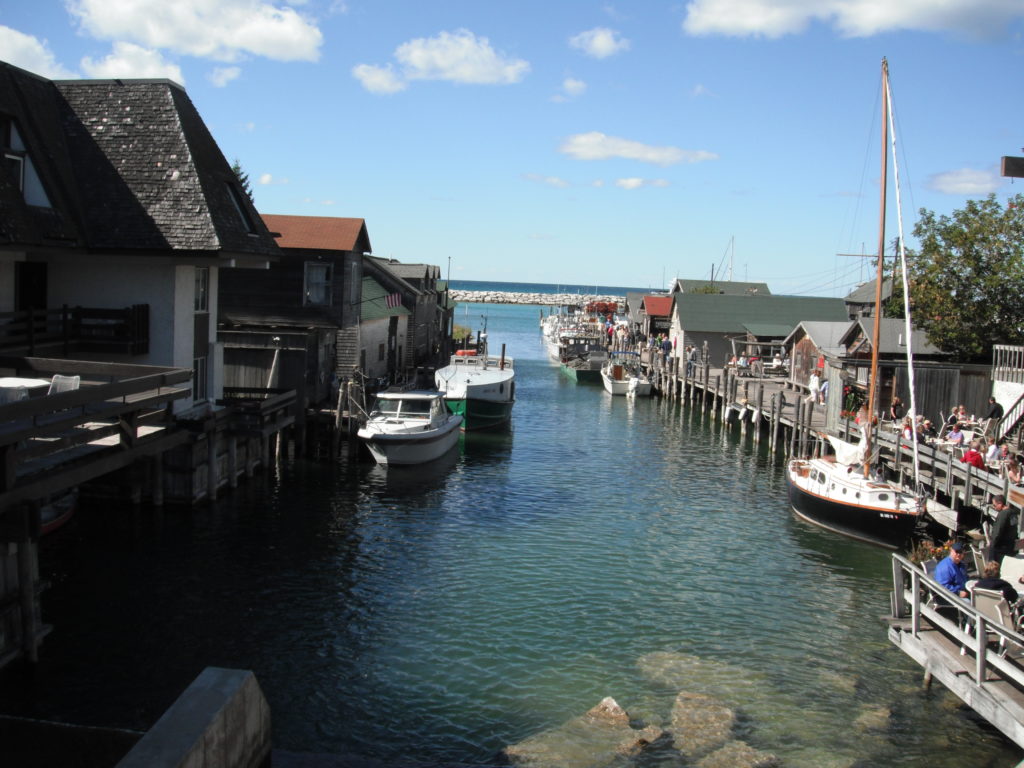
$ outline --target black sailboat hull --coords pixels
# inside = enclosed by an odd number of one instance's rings
[[[787,474],[788,497],[791,507],[798,516],[812,523],[840,534],[891,549],[899,549],[908,543],[916,525],[917,516],[913,514],[899,513],[889,510],[842,503],[807,492],[795,484]]]

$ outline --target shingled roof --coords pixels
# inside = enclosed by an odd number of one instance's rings
[[[364,220],[360,218],[321,217],[273,214],[263,214],[262,218],[271,232],[280,234],[276,241],[281,248],[316,250],[353,251],[360,253],[368,253],[372,251]]]
[[[30,206],[5,173],[0,181],[0,247],[52,245],[106,252],[213,252],[228,256],[279,256],[280,252],[182,86],[168,80],[101,80],[49,81],[0,61],[0,111],[12,118],[52,208]]]
[[[791,329],[804,320],[842,321],[847,319],[845,305],[842,299],[823,297],[786,296],[770,295],[734,295],[692,294],[675,303],[675,314],[679,318],[681,327],[687,332],[743,333],[746,323],[771,324],[777,326],[787,326]]]

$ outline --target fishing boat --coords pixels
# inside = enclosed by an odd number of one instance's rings
[[[435,385],[442,394],[448,410],[463,417],[462,429],[466,431],[497,427],[509,422],[515,399],[515,382],[514,359],[506,356],[504,345],[500,356],[488,355],[486,335],[482,333],[476,349],[457,350],[451,357],[448,365],[435,372]]]
[[[563,334],[559,347],[559,355],[561,371],[570,378],[578,383],[592,383],[596,384],[601,382],[601,369],[608,358],[605,339],[600,332],[583,332]]]
[[[806,459],[792,459],[788,464],[786,473],[789,503],[796,514],[807,521],[844,535],[894,549],[907,543],[923,513],[923,503],[913,495],[873,474],[872,435],[877,408],[878,360],[885,237],[885,223],[890,103],[887,63],[883,58],[881,210],[879,231],[873,338],[867,417],[860,426],[860,441],[854,444],[831,435],[826,436],[835,454]],[[912,366],[908,342],[908,366],[912,403],[913,399]],[[908,313],[906,338],[910,338]],[[916,467],[916,441],[914,445]],[[902,232],[899,240],[902,249]]]
[[[364,427],[358,430],[357,436],[364,441],[377,463],[388,466],[422,464],[442,457],[457,444],[463,419],[461,415],[449,413],[441,392],[426,390],[389,391],[378,393],[375,405]]]
[[[613,351],[601,369],[601,377],[605,390],[613,395],[647,396],[651,394],[652,386],[651,381],[643,370],[640,362],[638,353],[625,351]]]

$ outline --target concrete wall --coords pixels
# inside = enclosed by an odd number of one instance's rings
[[[118,764],[116,768],[259,768],[270,765],[271,735],[269,707],[252,671],[207,667],[158,721]]]

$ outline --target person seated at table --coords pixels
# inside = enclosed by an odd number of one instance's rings
[[[904,439],[909,441],[913,439],[914,435],[914,430],[911,421],[909,417],[904,417],[901,426],[901,435]]]
[[[968,414],[966,407],[962,404],[959,404],[957,411],[957,418],[959,422],[963,423],[972,421]]]
[[[998,562],[991,560],[985,563],[981,576],[978,580],[974,582],[971,588],[979,588],[1000,591],[1012,607],[1018,601],[1019,597],[1017,592],[1011,584],[1000,577],[1000,566]]]
[[[979,440],[972,440],[968,448],[960,460],[964,463],[966,463],[979,469],[986,469],[985,459],[979,451],[980,445]]]
[[[1015,458],[1011,457],[1005,462],[1004,466],[1005,476],[1012,484],[1017,485],[1021,483],[1022,470],[1020,465]]]
[[[963,563],[965,545],[961,542],[957,541],[951,545],[949,555],[937,564],[934,574],[935,580],[948,591],[960,597],[965,598],[969,596],[966,587],[968,576],[966,568]]]
[[[937,432],[933,423],[926,418],[922,423],[921,431],[925,438],[932,439],[937,438]]]
[[[962,431],[960,423],[956,422],[947,434],[946,439],[950,444],[958,446],[963,444],[965,437]]]
[[[999,461],[999,446],[993,438],[989,438],[987,441],[987,446],[983,454],[987,465],[991,466]]]
[[[956,406],[953,406],[948,417],[946,416],[945,425],[951,428],[953,426],[957,423],[958,419],[958,410]]]

